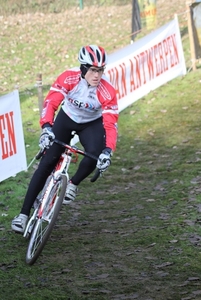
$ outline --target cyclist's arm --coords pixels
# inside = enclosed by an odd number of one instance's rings
[[[67,90],[60,84],[61,80],[61,74],[52,85],[45,99],[43,104],[43,108],[40,120],[40,124],[42,128],[44,124],[46,124],[53,125],[55,113],[63,100],[65,96],[65,93],[67,93]]]
[[[115,151],[116,147],[118,130],[117,123],[118,119],[118,115],[116,114],[108,113],[103,111],[103,124],[105,129],[106,137],[106,147],[112,149],[112,151]]]
[[[112,85],[107,81],[103,81],[104,87],[109,94],[108,98],[104,97],[108,94],[100,91],[102,90],[99,90],[99,94],[100,100],[102,107],[103,124],[105,129],[106,135],[106,147],[111,148],[113,152],[116,148],[117,136],[118,132],[117,128],[118,116],[119,116],[117,99],[116,94],[116,92]]]
[[[77,71],[68,70],[59,75],[59,76],[56,80],[52,85],[49,92],[45,98],[42,113],[40,120],[40,124],[42,128],[44,124],[46,124],[53,125],[55,113],[64,99],[65,97],[68,93],[78,82],[80,74],[80,70],[79,72]]]

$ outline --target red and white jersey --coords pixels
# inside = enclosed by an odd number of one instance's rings
[[[79,68],[75,68],[66,71],[61,74],[52,85],[48,94],[45,99],[42,114],[40,121],[41,126],[46,123],[53,125],[55,113],[61,103],[64,111],[71,119],[77,123],[84,123],[92,121],[102,116],[103,116],[103,124],[106,134],[106,147],[110,148],[114,151],[116,147],[117,133],[118,107],[115,89],[104,75],[102,77],[98,86],[89,86],[86,80],[81,77],[81,72]]]

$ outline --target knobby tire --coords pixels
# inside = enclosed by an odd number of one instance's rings
[[[51,233],[57,219],[65,195],[67,183],[67,179],[65,175],[61,175],[60,180],[56,181],[51,190],[48,196],[42,217],[37,219],[36,221],[30,237],[29,244],[27,249],[26,258],[26,264],[33,265],[39,256],[43,249]],[[54,209],[51,207],[53,196],[54,198],[56,194],[56,201],[54,204]],[[44,220],[46,220],[49,213],[49,222]]]

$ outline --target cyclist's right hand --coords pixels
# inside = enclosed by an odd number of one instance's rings
[[[55,138],[55,136],[53,132],[51,127],[46,127],[42,129],[42,132],[40,136],[39,143],[39,147],[43,150],[45,148],[49,148],[50,144],[51,145]]]
[[[107,170],[108,166],[109,167],[111,163],[112,150],[109,148],[105,148],[101,154],[99,156],[97,163],[97,167],[101,173]]]

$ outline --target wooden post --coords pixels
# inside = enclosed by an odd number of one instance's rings
[[[37,74],[36,80],[36,84],[38,91],[38,103],[40,116],[41,116],[43,104],[43,99],[44,101],[43,96],[42,81],[42,74],[38,73],[40,74]]]
[[[196,69],[196,57],[195,44],[193,28],[192,12],[191,7],[192,2],[188,2],[190,1],[186,2],[187,10],[188,29],[189,34],[190,46],[191,53],[192,67],[193,71],[197,70]]]

